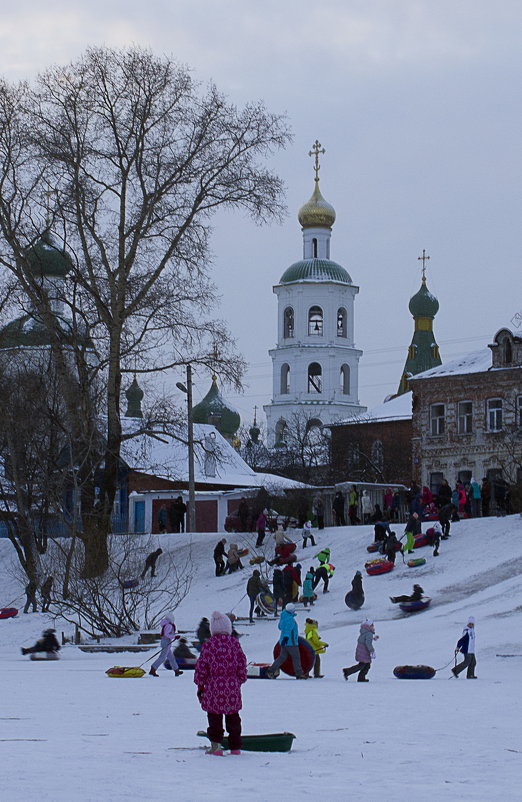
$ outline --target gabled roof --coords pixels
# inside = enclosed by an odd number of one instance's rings
[[[353,425],[367,423],[406,420],[411,420],[412,416],[412,391],[393,397],[393,398],[369,410],[363,414],[340,421],[331,425]]]
[[[452,375],[463,375],[488,371],[491,367],[492,362],[491,351],[487,347],[468,354],[413,376],[409,380],[412,382],[421,379],[435,378]]]

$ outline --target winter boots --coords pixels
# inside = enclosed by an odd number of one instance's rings
[[[210,747],[206,750],[206,754],[210,755],[219,756],[223,756],[223,750],[221,744],[216,742],[211,742],[211,743]]]
[[[149,671],[149,675],[156,677],[160,676],[157,674],[156,670],[152,665]]]

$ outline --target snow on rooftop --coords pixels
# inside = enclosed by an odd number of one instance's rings
[[[413,380],[431,378],[452,375],[459,375],[484,372],[490,369],[492,364],[492,357],[490,349],[486,347],[445,363],[439,366],[423,372],[412,377]]]
[[[403,420],[408,420],[412,418],[412,392],[410,391],[386,401],[363,414],[338,422],[344,425],[377,422]]]
[[[211,424],[194,424],[195,483],[218,484],[234,487],[259,487],[267,484],[283,489],[303,487],[301,483],[278,476],[255,472],[242,458],[227,440]],[[188,472],[188,447],[185,439],[180,440],[167,434],[159,433],[155,436],[150,434],[140,434],[122,443],[121,457],[133,470],[175,481],[186,481]],[[142,423],[141,419],[123,418],[122,425],[126,434],[138,430]]]

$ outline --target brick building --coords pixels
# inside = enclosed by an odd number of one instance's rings
[[[494,485],[495,480],[502,479],[512,485],[522,482],[522,337],[514,335],[509,329],[500,329],[490,345],[463,358],[446,363],[410,378],[413,395],[412,448],[414,477],[421,486],[427,484],[436,493],[443,477],[453,486],[456,480],[469,481],[472,475],[479,481],[487,476]]]
[[[329,425],[332,433],[331,444],[332,463],[338,482],[347,477],[359,481],[410,484],[412,476],[411,448],[412,430],[412,392],[406,392],[380,405],[360,416]]]

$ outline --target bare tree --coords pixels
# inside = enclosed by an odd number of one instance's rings
[[[38,77],[36,85],[0,85],[0,264],[13,275],[50,335],[56,378],[64,401],[67,424],[75,450],[74,463],[82,466],[81,526],[77,534],[85,547],[85,576],[97,576],[109,567],[107,535],[110,530],[123,434],[120,416],[120,397],[124,372],[161,372],[191,361],[210,365],[237,383],[244,367],[223,324],[209,317],[216,296],[208,275],[210,220],[219,207],[245,210],[260,222],[282,216],[282,182],[262,165],[265,157],[289,141],[285,120],[268,112],[260,102],[238,110],[212,84],[202,91],[186,69],[138,48],[120,51],[97,47],[66,67],[53,67]],[[51,228],[74,258],[63,293],[72,329],[85,335],[75,339],[73,360],[63,352],[63,330],[54,311],[48,287],[35,270],[29,254],[44,228]],[[103,458],[89,456],[95,438],[92,426],[98,412],[89,391],[96,374],[103,376],[105,424]],[[97,494],[94,479],[97,465],[103,466]],[[219,355],[212,347],[219,340]]]

